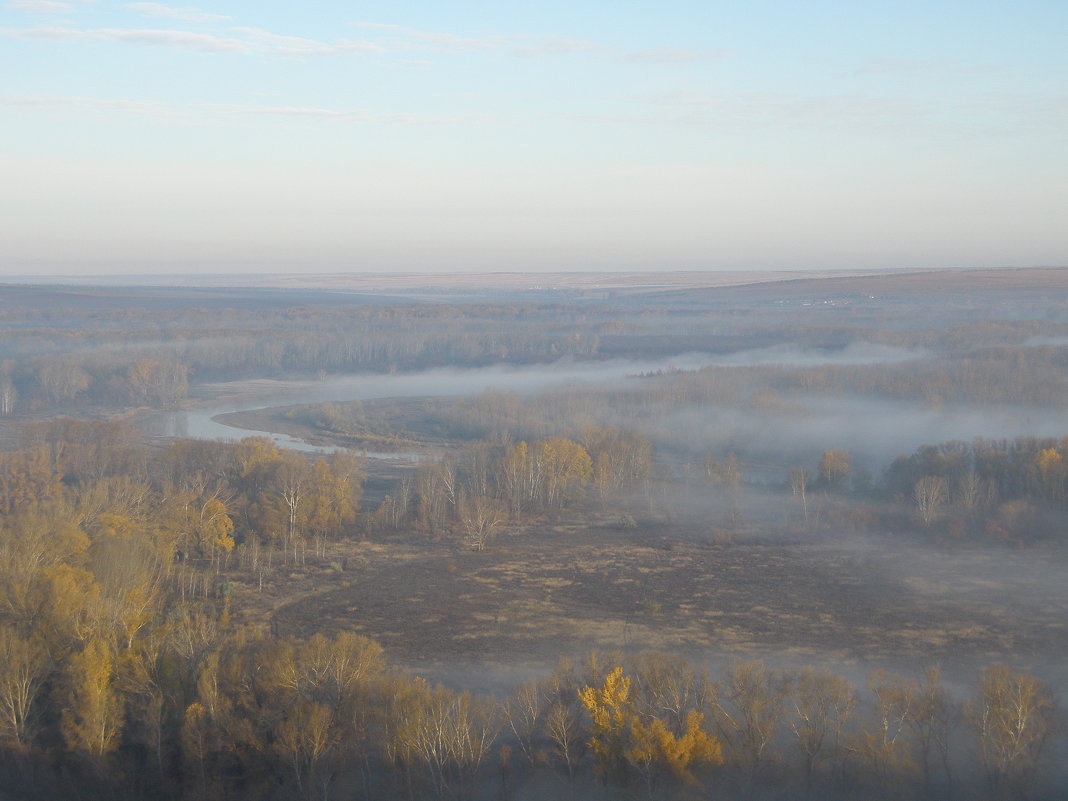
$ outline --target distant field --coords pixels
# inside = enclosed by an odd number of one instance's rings
[[[928,289],[973,288],[994,289],[1003,288],[1068,287],[1068,267],[987,270],[767,271],[732,271],[632,273],[526,273],[373,275],[367,274],[264,276],[254,279],[242,279],[241,285],[270,287],[329,288],[372,292],[423,290],[606,290],[661,291],[676,289],[702,289],[777,284],[836,292],[865,290],[874,286],[884,291],[912,291]]]
[[[89,307],[112,307],[116,302],[164,309],[183,304],[205,307],[276,307],[283,304],[379,303],[385,300],[455,300],[524,299],[584,298],[656,295],[659,300],[700,296],[709,291],[730,290],[730,298],[750,301],[774,296],[974,291],[1068,290],[1068,266],[974,270],[964,269],[890,270],[673,271],[630,273],[593,272],[549,273],[524,272],[387,274],[383,273],[185,275],[15,276],[0,283],[0,310],[9,303],[21,306],[70,301]]]
[[[359,272],[304,274],[300,273],[172,275],[36,276],[14,276],[4,283],[89,286],[158,286],[223,288],[244,287],[305,289],[333,289],[377,292],[420,289],[511,290],[554,288],[569,289],[642,288],[654,287],[727,286],[786,280],[884,274],[888,271],[673,271],[667,270],[662,272],[576,272],[554,273],[500,271],[488,273],[387,273]]]

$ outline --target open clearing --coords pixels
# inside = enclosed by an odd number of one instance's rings
[[[241,603],[283,635],[353,630],[380,641],[391,661],[432,677],[465,683],[456,671],[473,666],[510,672],[535,669],[562,656],[579,657],[590,649],[665,649],[705,661],[755,656],[798,664],[918,667],[935,662],[965,669],[1004,660],[1041,667],[1044,655],[1063,652],[1068,643],[1068,598],[1063,590],[1052,594],[1029,590],[1030,564],[1043,560],[1035,552],[939,554],[934,560],[917,558],[921,551],[894,543],[746,541],[713,544],[708,532],[689,524],[618,527],[603,519],[580,524],[545,524],[503,537],[486,552],[468,551],[449,543],[401,539],[342,543],[323,565],[309,565],[273,579],[262,593],[247,584]],[[998,580],[983,578],[998,567]]]

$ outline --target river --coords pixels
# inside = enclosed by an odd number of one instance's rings
[[[516,366],[504,365],[467,369],[444,368],[408,373],[367,373],[333,376],[320,381],[259,379],[204,384],[196,386],[196,395],[206,399],[200,407],[151,415],[144,425],[148,434],[162,437],[185,437],[216,440],[236,440],[251,436],[267,436],[280,446],[311,452],[332,452],[335,448],[314,445],[281,433],[240,428],[220,421],[219,416],[279,406],[398,398],[475,396],[491,389],[528,394],[565,386],[602,383],[621,380],[629,376],[674,368],[692,370],[722,361],[722,357],[692,352],[667,359],[645,361],[619,360],[580,362],[567,359],[548,364]],[[408,454],[366,453],[371,458],[413,458]]]

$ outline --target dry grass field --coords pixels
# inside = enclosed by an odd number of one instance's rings
[[[1027,591],[1036,553],[986,554],[971,552],[920,558],[902,546],[873,542],[712,539],[711,532],[691,524],[615,525],[608,513],[591,514],[587,519],[543,523],[508,533],[486,552],[473,552],[451,543],[399,538],[341,543],[323,562],[279,573],[262,592],[250,583],[241,587],[239,605],[283,635],[354,630],[382,642],[391,660],[433,678],[484,686],[487,675],[498,671],[504,681],[565,657],[577,658],[590,649],[663,649],[711,662],[754,656],[792,664],[829,664],[866,670],[878,664],[913,668],[934,663],[965,669],[1004,660],[1039,663],[1068,646],[1068,594]],[[997,568],[998,580],[984,578]]]

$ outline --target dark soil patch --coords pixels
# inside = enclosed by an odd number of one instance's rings
[[[874,545],[859,555],[855,543],[764,544],[741,542],[721,546],[695,539],[693,530],[651,529],[614,529],[608,526],[545,524],[504,538],[484,553],[466,551],[447,543],[415,542],[352,543],[346,548],[349,570],[301,574],[273,612],[274,629],[287,634],[355,630],[381,642],[393,662],[419,669],[454,665],[489,664],[515,667],[583,654],[590,649],[664,649],[703,659],[771,655],[794,663],[937,662],[1039,659],[1068,647],[1066,593],[1032,602],[1007,588],[1003,596],[1015,598],[1010,608],[1001,597],[923,587],[929,576],[902,570],[896,549]],[[972,576],[976,565],[961,568]]]

